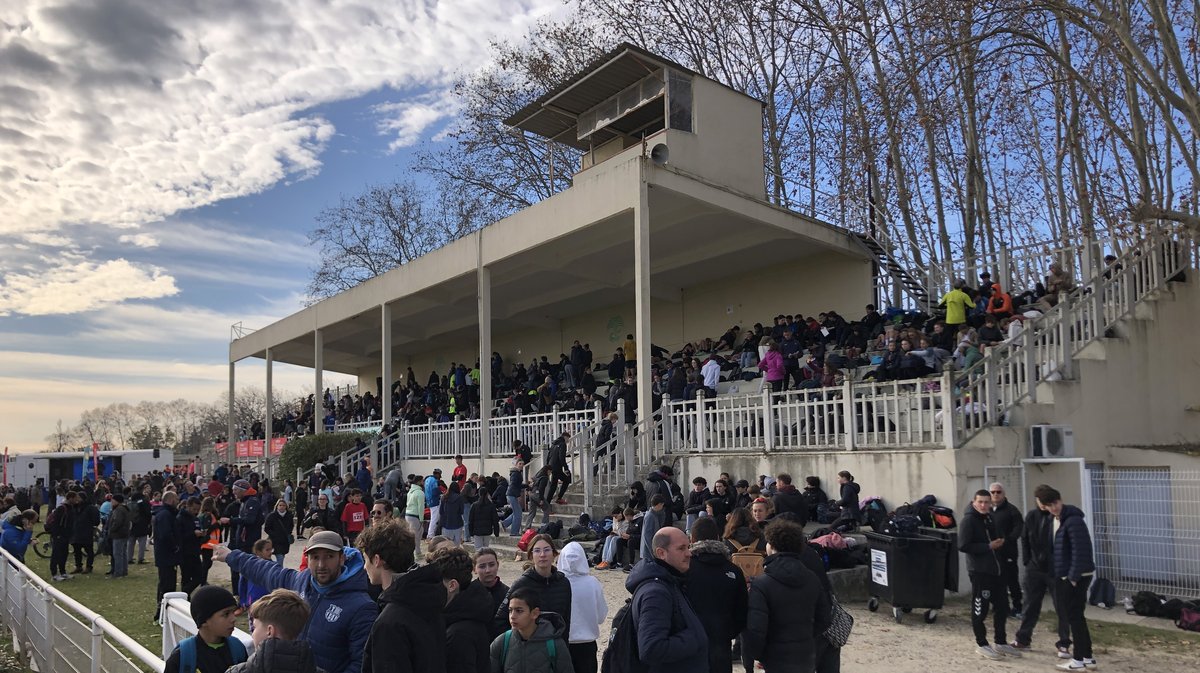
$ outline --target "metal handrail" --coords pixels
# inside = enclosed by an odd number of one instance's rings
[[[163,672],[164,661],[102,616],[49,584],[6,550],[0,549],[4,561],[0,576],[0,617],[13,632],[13,647],[19,654],[27,650],[30,659],[41,673],[54,673],[65,669],[56,665],[59,657],[69,662],[78,662],[79,658],[56,650],[56,642],[72,643],[79,652],[90,657],[90,673],[111,673],[117,670],[106,658],[112,656],[104,650],[105,644],[129,664],[129,670]],[[56,609],[90,630],[90,648],[85,654],[81,646],[64,637],[60,627],[56,625]],[[44,609],[39,613],[37,608],[30,608],[32,598],[41,601]],[[72,664],[71,670],[80,670]]]
[[[190,604],[187,594],[182,592],[167,592],[163,597],[160,607],[160,623],[162,627],[162,651],[164,660],[168,658],[179,642],[186,637],[198,634],[198,628],[190,614]],[[254,651],[252,635],[236,627],[232,635],[242,641],[248,655]]]

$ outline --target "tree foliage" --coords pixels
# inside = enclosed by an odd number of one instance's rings
[[[290,477],[299,470],[308,472],[317,462],[326,460],[329,455],[337,456],[353,447],[356,439],[362,438],[366,443],[374,440],[374,433],[325,433],[318,435],[308,435],[290,440],[284,447],[280,456],[280,474]]]

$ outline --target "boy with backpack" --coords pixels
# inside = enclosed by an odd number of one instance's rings
[[[270,671],[274,673],[319,673],[309,643],[297,639],[302,632],[310,614],[308,603],[297,593],[286,589],[276,589],[253,603],[250,608],[250,617],[258,625],[252,635],[255,651],[246,662],[233,665],[226,673],[249,673],[253,671]]]
[[[537,591],[527,587],[514,589],[508,603],[510,629],[496,638],[490,646],[491,673],[575,673],[565,637],[565,622],[561,616],[555,613],[542,613],[540,609],[541,597]]]
[[[243,643],[232,635],[235,624],[236,600],[228,590],[213,584],[197,588],[190,598],[190,613],[197,626],[198,633],[179,642],[165,663],[164,673],[224,673],[228,668],[247,660],[247,652]]]

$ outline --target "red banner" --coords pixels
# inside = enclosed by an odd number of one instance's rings
[[[249,457],[250,453],[250,442],[245,440],[236,442],[235,454],[237,458],[242,458]]]
[[[249,453],[249,457],[264,457],[265,440],[258,439],[260,440],[253,440],[250,442]]]
[[[252,458],[264,457],[266,446],[265,440],[246,440],[235,442],[235,458]],[[287,442],[286,437],[272,437],[270,451],[272,456],[279,456]],[[214,450],[223,457],[227,457],[229,443],[215,443]]]
[[[271,441],[271,455],[276,456],[280,455],[287,441],[285,437],[273,437]]]
[[[92,457],[94,477],[94,482],[99,482],[100,470],[98,451],[99,451],[99,446],[97,442],[92,442]]]
[[[216,453],[223,457],[227,456],[228,449],[229,445],[228,442],[223,442],[214,444],[214,449]]]

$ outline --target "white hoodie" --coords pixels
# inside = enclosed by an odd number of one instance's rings
[[[590,574],[590,570],[583,547],[577,542],[571,542],[564,547],[558,559],[557,566],[560,572],[564,573],[571,584],[572,598],[568,643],[583,643],[596,641],[600,633],[600,628],[607,618],[608,608],[599,580]]]

